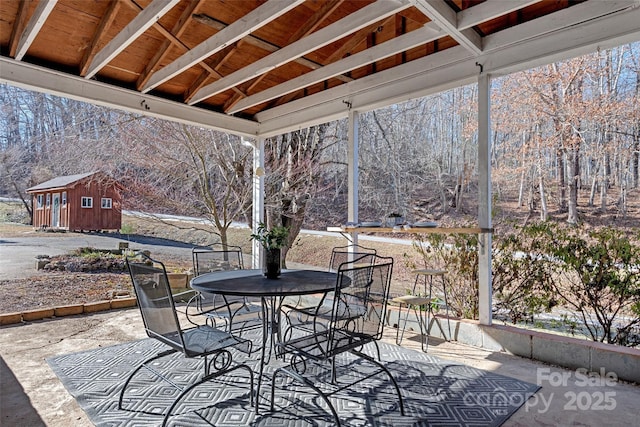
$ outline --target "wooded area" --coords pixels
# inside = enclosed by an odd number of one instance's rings
[[[640,46],[636,43],[492,80],[492,165],[495,219],[520,217],[523,223],[532,218],[638,227],[638,190],[640,145]],[[126,209],[209,217],[223,237],[231,221],[250,221],[251,209],[252,149],[235,136],[136,115],[3,85],[0,90],[3,108],[0,117],[0,196],[25,197],[24,189],[55,176],[100,170],[110,174],[128,189],[123,201]],[[406,215],[408,220],[475,221],[477,199],[477,87],[472,85],[362,114],[360,132],[360,220],[376,220],[394,213]],[[285,218],[293,229],[304,226],[320,229],[346,221],[346,122],[341,120],[266,141],[266,179],[268,216]]]

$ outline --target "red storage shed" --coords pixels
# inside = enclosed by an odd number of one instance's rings
[[[33,217],[33,225],[37,228],[48,228],[75,231],[102,231],[111,230],[118,231],[121,227],[121,202],[122,186],[110,176],[100,172],[92,172],[81,174],[57,177],[25,190],[32,195]]]

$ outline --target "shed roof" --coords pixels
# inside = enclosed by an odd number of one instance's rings
[[[29,2],[21,0],[0,1],[0,81],[31,89],[246,136],[267,137],[347,116],[349,110],[366,111],[476,81],[479,72],[497,75],[640,40],[640,0],[308,0],[230,1],[218,0],[127,0],[105,1],[67,0]]]
[[[75,183],[93,175],[97,172],[90,172],[88,173],[79,174],[64,176],[59,176],[37,185],[29,188],[25,191],[28,193],[51,189],[64,188],[68,187]]]

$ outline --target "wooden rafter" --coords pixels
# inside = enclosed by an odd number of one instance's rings
[[[88,68],[86,73],[85,78],[91,78],[121,52],[125,49],[150,27],[179,2],[181,0],[155,0],[139,14],[103,48],[95,55]]]
[[[84,77],[86,75],[89,65],[95,56],[104,39],[107,30],[114,20],[122,4],[120,1],[114,1],[109,4],[109,6],[94,35],[90,45],[86,49],[80,67],[79,75]]]
[[[142,92],[147,92],[208,57],[243,38],[248,34],[265,25],[284,14],[305,0],[294,0],[283,3],[276,0],[271,0],[250,12],[241,19],[228,26],[223,30],[215,34],[171,63],[152,75],[146,85],[142,88]]]
[[[311,33],[332,13],[342,4],[344,0],[334,0],[326,3],[309,19],[290,37],[287,44],[290,44],[299,40]],[[269,73],[264,73],[251,81],[243,92],[248,95]],[[227,112],[242,98],[239,94],[236,94],[227,101],[224,106],[224,111]]]
[[[275,52],[281,48],[280,47],[256,37],[252,35],[248,35],[243,40],[243,42],[259,48],[271,53]],[[193,16],[193,19],[203,24],[210,26],[219,31],[227,26],[226,25],[206,15],[200,14]],[[322,65],[302,57],[295,59],[293,62],[313,70],[323,67]],[[345,82],[353,81],[353,79],[346,76],[338,76],[337,78]]]
[[[228,112],[233,113],[301,89],[330,78],[336,75],[374,63],[379,60],[424,44],[446,35],[435,23],[428,23],[423,27],[380,44],[330,64],[321,69],[313,71],[290,80],[285,83],[275,86],[248,97],[238,102],[236,106]]]
[[[371,4],[351,14],[346,18],[332,24],[253,63],[250,67],[246,67],[206,86],[199,90],[191,100],[190,104],[196,103],[250,80],[317,49],[345,36],[345,30],[354,32],[372,23],[388,17],[399,11],[412,6],[408,1],[385,0],[385,1]]]
[[[187,28],[191,20],[191,16],[196,12],[201,3],[201,0],[196,0],[189,3],[170,32],[175,39],[175,40],[168,38],[164,41],[154,56],[147,64],[144,70],[136,83],[136,87],[139,91],[148,81],[158,65],[165,59],[169,52],[171,46],[181,46],[183,43],[176,43]]]
[[[52,11],[58,0],[41,0],[36,7],[28,22],[25,26],[18,39],[14,56],[16,60],[21,60],[24,56]]]
[[[447,5],[444,0],[415,0],[416,7],[441,27],[455,40],[461,45],[470,51],[475,55],[480,55],[482,52],[482,39],[472,28],[462,29],[458,28],[456,12]]]
[[[228,60],[237,50],[242,41],[240,41],[226,47],[224,50],[218,52],[210,58],[205,61],[207,66],[199,76],[192,82],[190,86],[184,94],[184,102],[188,103],[193,95],[208,82],[209,79],[214,76],[218,78],[222,78],[217,69]],[[244,92],[237,88],[234,88],[237,96],[242,97],[246,96]]]
[[[31,4],[33,0],[26,0],[19,3],[19,7],[17,16],[13,26],[12,31],[10,42],[9,55],[11,57],[15,57],[15,55],[20,37],[24,30],[28,21],[28,11]]]
[[[289,38],[287,44],[293,43],[316,30],[328,16],[332,14],[345,0],[333,0],[325,2],[322,6],[313,16],[293,34]]]

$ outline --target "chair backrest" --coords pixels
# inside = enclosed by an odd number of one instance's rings
[[[219,271],[239,270],[244,269],[241,247],[228,245],[225,247],[220,244],[216,244],[209,247],[193,247],[192,254],[194,273],[195,276],[210,272]]]
[[[329,266],[329,272],[337,272],[341,265],[357,259],[359,263],[372,263],[375,258],[376,253],[377,253],[375,249],[368,248],[358,245],[354,245],[350,246],[342,246],[333,248]]]
[[[332,320],[335,336],[349,335],[360,340],[360,345],[370,341],[379,340],[382,336],[386,313],[386,308],[393,266],[393,258],[367,254],[361,258],[341,264],[338,270],[338,276],[332,315]],[[373,257],[370,263],[369,257]]]
[[[159,340],[176,349],[185,352],[185,346],[181,328],[177,315],[165,267],[162,263],[154,260],[141,253],[134,258],[126,257],[126,262],[132,281],[143,320],[144,326],[148,336]]]

